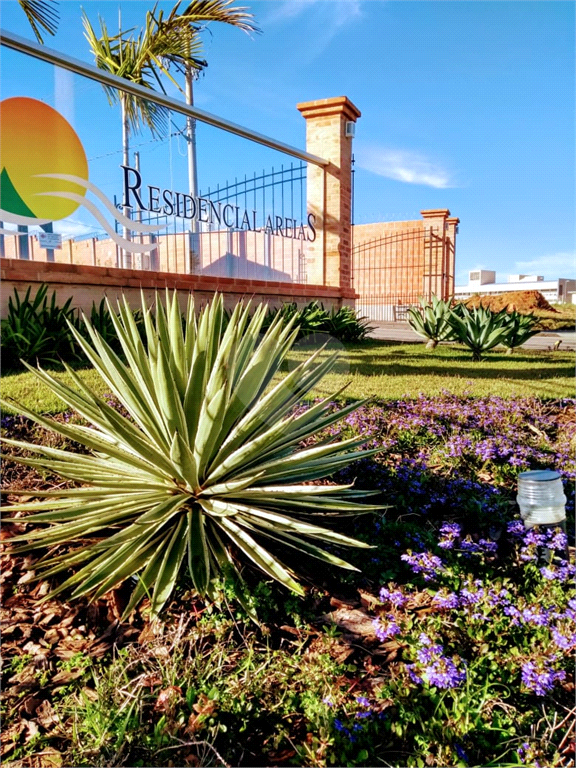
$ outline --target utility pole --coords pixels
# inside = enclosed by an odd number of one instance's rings
[[[128,96],[125,92],[121,93],[121,101],[122,131],[123,155],[123,165],[128,167],[130,163],[129,142],[129,131],[128,106],[127,102]],[[132,254],[124,248],[121,251],[121,268],[132,268]],[[120,50],[122,50],[122,22],[121,9],[119,6],[118,11],[118,22],[120,41]],[[131,231],[127,226],[123,226],[123,236],[125,240],[131,241]],[[131,218],[131,209],[127,206],[123,206],[123,213],[127,218]]]
[[[187,117],[187,144],[189,193],[192,198],[196,200],[198,193],[197,160],[196,153],[196,120],[191,117]],[[201,265],[200,258],[200,240],[198,223],[197,219],[190,219],[189,242],[189,270],[190,274],[196,273]],[[186,103],[191,106],[193,105],[193,82],[195,75],[195,71],[191,64],[186,64],[185,70],[185,89]]]
[[[135,265],[134,265],[136,269],[143,269],[143,257],[142,253],[137,253],[139,254],[135,254]],[[135,150],[134,155],[134,167],[137,172],[140,173],[140,152]],[[142,212],[139,208],[136,214],[136,220],[141,223],[142,221]],[[143,241],[143,235],[140,233],[138,237],[138,240],[142,245]]]

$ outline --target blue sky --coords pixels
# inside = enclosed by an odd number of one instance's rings
[[[209,67],[194,89],[197,106],[298,147],[305,147],[305,123],[295,106],[297,102],[346,94],[362,112],[356,131],[355,222],[359,223],[419,218],[420,209],[449,208],[461,221],[457,247],[457,282],[466,282],[468,269],[495,269],[502,280],[509,273],[537,273],[549,278],[575,276],[575,3],[561,0],[442,0],[269,0],[262,2],[245,1],[263,34],[250,36],[231,28],[216,25],[204,38]],[[61,22],[57,35],[45,43],[70,55],[90,60],[80,21],[80,2],[60,2]],[[127,2],[87,0],[82,4],[95,24],[99,12],[115,30],[120,7],[124,28],[138,24],[151,4],[133,0]],[[30,95],[31,68],[4,67],[1,95]],[[15,0],[1,0],[1,26],[25,37],[32,37],[25,18]],[[89,155],[104,154],[110,144],[112,117],[98,126]],[[213,129],[206,128],[205,164],[221,162],[222,149]],[[75,128],[94,131],[94,126],[83,125],[82,91],[75,90]],[[265,152],[256,159],[235,149],[232,137],[224,144],[247,164],[268,162]],[[66,103],[68,82],[64,77],[56,87],[60,104]],[[182,150],[175,144],[170,150],[170,163],[177,163]],[[85,98],[104,99],[88,87]]]

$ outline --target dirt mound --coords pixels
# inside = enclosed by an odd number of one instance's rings
[[[524,291],[513,291],[504,293],[497,295],[474,296],[465,301],[466,306],[474,308],[480,305],[487,307],[494,311],[499,311],[503,309],[510,311],[516,310],[521,313],[526,314],[533,312],[544,311],[556,313],[556,309],[552,307],[540,292],[535,290],[528,290]]]

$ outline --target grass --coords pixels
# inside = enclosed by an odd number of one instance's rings
[[[542,310],[537,310],[535,313],[539,319],[539,325],[542,329],[554,331],[559,330],[574,330],[576,322],[576,304],[561,303],[552,305],[555,311],[553,312]]]
[[[333,370],[313,393],[313,396],[327,396],[349,383],[344,396],[351,399],[370,397],[381,399],[395,399],[418,396],[421,392],[433,396],[445,391],[458,395],[471,394],[475,396],[496,395],[504,397],[537,396],[543,398],[573,397],[573,353],[554,351],[532,351],[520,350],[511,357],[497,351],[489,353],[483,362],[472,362],[468,351],[457,345],[443,345],[433,350],[426,349],[423,343],[404,343],[381,341],[371,341],[356,345],[343,345],[336,343],[340,357]],[[66,406],[29,372],[4,375],[2,379],[2,395],[40,412],[55,413],[65,410]],[[102,395],[110,390],[93,370],[86,368],[77,372],[88,383],[95,394]],[[290,370],[310,355],[314,347],[299,344],[289,357],[288,364]],[[53,375],[71,384],[70,377],[64,372],[58,371]],[[4,412],[9,414],[12,410],[8,406]]]

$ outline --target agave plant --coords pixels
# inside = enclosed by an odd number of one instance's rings
[[[489,309],[481,306],[471,309],[462,304],[459,307],[457,312],[452,312],[447,319],[457,340],[469,348],[472,352],[472,359],[476,361],[481,360],[484,353],[500,344],[504,344],[508,332],[507,321],[507,314],[506,310],[496,313]]]
[[[365,340],[374,327],[370,325],[369,318],[362,316],[358,316],[354,308],[345,305],[337,309],[333,307],[327,318],[327,332],[340,341],[352,343]]]
[[[48,284],[42,284],[32,299],[30,286],[22,298],[14,288],[14,296],[8,299],[8,315],[1,323],[3,358],[7,368],[18,368],[21,361],[59,364],[62,359],[75,359],[78,355],[68,324],[77,324],[76,310],[71,306],[72,296],[62,306],[58,306],[55,291],[48,298]]]
[[[420,298],[420,307],[408,307],[408,322],[411,328],[419,335],[428,340],[425,347],[434,349],[440,341],[454,341],[454,331],[448,320],[451,314],[450,302],[439,299],[434,294],[430,304]]]
[[[532,314],[524,315],[514,310],[508,314],[506,328],[507,332],[502,342],[507,349],[507,354],[512,354],[514,349],[522,344],[540,331],[535,327],[538,322],[538,318]]]
[[[90,456],[8,439],[5,443],[38,454],[38,458],[16,457],[18,462],[58,473],[79,486],[38,493],[45,500],[15,505],[12,509],[32,513],[25,522],[48,524],[16,538],[16,552],[72,544],[82,546],[57,554],[49,553],[34,565],[46,577],[75,569],[51,594],[73,587],[73,598],[89,593],[96,598],[135,574],[138,578],[125,615],[147,594],[155,615],[167,601],[185,566],[198,593],[211,595],[212,577],[231,567],[240,576],[236,560],[238,553],[248,558],[262,571],[298,594],[304,593],[293,571],[264,546],[267,539],[330,564],[357,570],[321,544],[369,547],[331,527],[340,515],[352,515],[383,508],[356,502],[368,493],[345,486],[309,484],[374,451],[358,450],[365,439],[328,440],[303,448],[299,444],[353,411],[359,404],[332,411],[330,397],[301,412],[294,406],[318,383],[334,362],[334,356],[318,363],[316,354],[274,385],[272,380],[299,332],[295,324],[276,319],[264,335],[260,334],[267,307],[236,306],[224,330],[223,298],[217,297],[196,316],[193,299],[189,299],[183,325],[177,294],[166,294],[166,308],[157,300],[155,318],[142,297],[145,344],[126,300],[118,304],[118,315],[111,313],[126,365],[84,317],[91,343],[72,327],[76,341],[127,412],[126,418],[100,398],[69,368],[75,387],[68,386],[39,368],[34,374],[89,422],[89,426],[58,423],[20,406],[21,413],[91,450]]]

